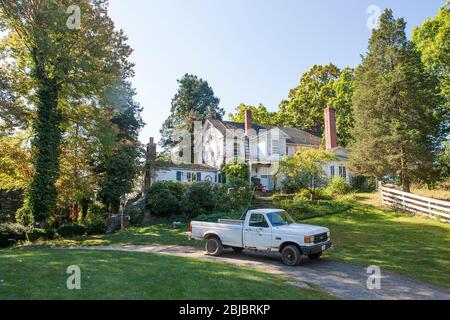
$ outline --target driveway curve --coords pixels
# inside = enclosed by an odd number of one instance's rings
[[[302,260],[299,267],[288,267],[282,264],[278,253],[271,254],[245,251],[241,253],[225,250],[221,257],[208,256],[199,248],[183,246],[142,246],[130,245],[128,246],[99,246],[75,248],[73,249],[118,251],[165,254],[227,263],[256,269],[262,271],[286,276],[290,278],[288,284],[303,287],[315,287],[332,295],[339,299],[354,300],[450,300],[450,291],[432,286],[392,272],[381,270],[381,288],[377,290],[369,290],[366,285],[368,277],[366,268],[346,263],[334,261],[324,258],[313,261],[306,258]]]

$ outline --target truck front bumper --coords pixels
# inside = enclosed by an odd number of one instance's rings
[[[307,255],[313,254],[317,254],[325,251],[332,247],[333,244],[331,240],[329,240],[329,241],[314,245],[310,246],[302,246],[300,247],[302,252],[302,254]]]

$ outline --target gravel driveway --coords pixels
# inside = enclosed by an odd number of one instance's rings
[[[369,290],[366,285],[368,275],[365,268],[351,264],[333,261],[324,258],[314,261],[307,259],[302,260],[301,265],[297,267],[288,267],[282,264],[277,253],[270,254],[251,252],[236,253],[225,250],[221,257],[210,257],[198,248],[182,246],[96,246],[90,247],[74,248],[77,249],[119,251],[166,254],[178,256],[224,262],[236,265],[254,268],[263,271],[288,276],[291,280],[287,284],[303,287],[317,287],[321,290],[327,292],[340,299],[359,300],[382,300],[386,299],[407,300],[413,299],[424,300],[432,299],[445,300],[450,300],[450,291],[445,289],[431,286],[398,274],[381,270],[381,290]]]

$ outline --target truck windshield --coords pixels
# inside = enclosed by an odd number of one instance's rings
[[[279,226],[291,224],[296,222],[292,219],[292,218],[287,212],[283,211],[280,212],[268,213],[267,216],[272,226]]]

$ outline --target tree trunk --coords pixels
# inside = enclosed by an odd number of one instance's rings
[[[401,150],[401,174],[402,190],[409,193],[410,191],[410,179],[407,172],[406,167],[406,162],[404,158],[405,156],[404,148],[402,145]]]

